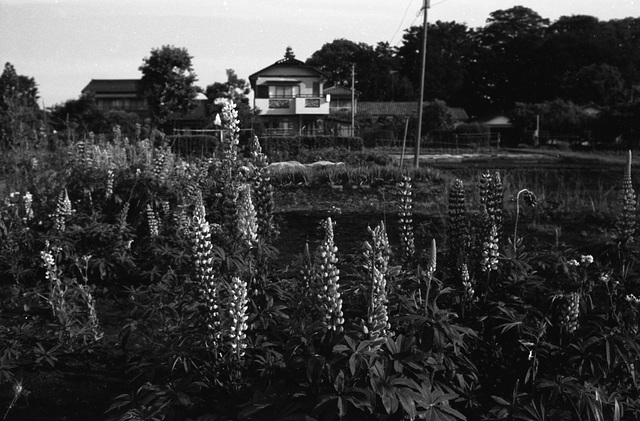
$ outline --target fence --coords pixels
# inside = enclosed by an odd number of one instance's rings
[[[421,149],[434,150],[445,152],[477,152],[496,149],[500,148],[501,142],[501,138],[500,133],[456,133],[455,132],[430,132],[427,137],[423,138],[421,144]],[[366,144],[367,146],[402,147],[402,139],[391,139],[387,137],[378,139],[369,140]],[[415,140],[408,140],[405,146],[407,150],[415,147]]]

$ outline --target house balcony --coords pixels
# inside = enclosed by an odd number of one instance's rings
[[[255,98],[255,106],[260,109],[260,115],[329,115],[330,109],[330,103],[326,101],[326,98],[318,95],[299,95],[294,97],[282,97],[260,98]]]

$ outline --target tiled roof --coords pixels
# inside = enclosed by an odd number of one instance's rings
[[[138,87],[139,79],[92,79],[88,85],[81,92],[107,93],[138,93]]]
[[[351,96],[351,91],[350,89],[343,86],[338,85],[327,88],[322,91],[326,94],[329,94],[339,96]],[[357,91],[356,94],[357,96]]]
[[[463,108],[455,107],[448,107],[449,111],[452,115],[454,119],[454,120],[461,121],[465,121],[469,120],[469,116]]]
[[[369,102],[361,101],[357,103],[357,111],[369,114],[373,116],[402,116],[417,115],[418,102]],[[448,109],[455,121],[467,121],[469,118],[466,112],[463,108],[453,107],[449,107]]]
[[[374,116],[400,116],[413,115],[417,114],[417,108],[418,104],[415,102],[366,102],[362,101],[357,104],[358,112],[368,113]]]

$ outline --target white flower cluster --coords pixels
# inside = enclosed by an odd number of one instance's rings
[[[594,259],[592,255],[582,255],[581,258],[581,263],[587,266],[593,263],[594,261]]]
[[[415,252],[415,244],[413,228],[413,212],[412,189],[411,178],[407,176],[404,176],[402,181],[398,183],[400,198],[400,202],[398,214],[399,220],[400,238],[403,257],[408,260],[414,256]]]
[[[252,201],[250,184],[245,184],[239,187],[239,195],[237,203],[237,225],[238,233],[241,239],[250,246],[256,245],[258,241],[257,228],[257,216],[255,208]]]
[[[572,259],[566,262],[570,266],[578,267],[582,265],[585,267],[588,266],[594,262],[594,259],[592,255],[581,255],[580,261],[573,259]]]
[[[498,236],[496,224],[492,224],[490,232],[488,238],[483,243],[482,258],[481,265],[482,271],[487,272],[498,269]]]
[[[155,211],[149,203],[146,207],[147,220],[149,227],[150,236],[155,237],[159,235],[159,224],[158,217]]]
[[[65,230],[66,226],[66,220],[68,216],[72,215],[74,211],[72,208],[71,202],[69,198],[67,190],[66,189],[60,193],[57,203],[56,211],[54,215],[54,227],[56,231],[61,232]]]
[[[372,236],[372,243],[364,242],[365,250],[364,256],[366,260],[366,267],[370,272],[372,281],[369,308],[369,314],[364,329],[371,339],[385,338],[390,327],[387,306],[387,285],[386,276],[388,267],[390,248],[384,223],[382,221],[375,229],[367,228]]]
[[[192,232],[193,249],[197,278],[207,312],[207,327],[213,339],[212,348],[216,349],[220,342],[221,334],[221,326],[219,304],[218,283],[214,275],[213,256],[210,226],[205,217],[206,213],[202,198],[201,192],[197,191],[195,208],[191,224]]]
[[[334,246],[333,223],[330,217],[322,223],[325,230],[325,238],[322,244],[318,248],[317,254],[319,263],[315,270],[319,284],[319,289],[318,298],[324,312],[324,320],[327,327],[330,330],[342,331],[344,322],[342,307],[343,300],[339,291],[339,270],[336,266],[338,260],[336,254],[338,249]]]
[[[229,333],[229,344],[231,353],[239,360],[244,356],[246,345],[246,336],[245,332],[248,327],[246,322],[248,318],[247,312],[248,308],[247,287],[247,283],[238,277],[233,277],[231,281],[229,295],[229,314],[231,322]]]
[[[629,294],[625,296],[625,300],[631,304],[636,306],[640,305],[640,298],[637,297],[633,294]]]
[[[113,170],[109,169],[107,173],[107,182],[105,194],[106,199],[108,199],[113,195],[114,181],[115,178]]]

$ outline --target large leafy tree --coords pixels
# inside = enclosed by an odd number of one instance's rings
[[[216,99],[221,98],[225,98],[233,100],[237,109],[241,127],[246,128],[251,127],[252,119],[255,113],[250,104],[249,99],[249,95],[251,91],[250,85],[245,79],[239,78],[233,69],[226,69],[227,82],[216,82],[206,87],[205,94],[207,97],[207,115],[213,120],[216,114],[220,112],[222,107],[216,103]]]
[[[610,106],[622,101],[625,95],[625,84],[621,73],[618,68],[604,63],[593,64],[580,68],[577,72],[573,72],[565,74],[564,88],[570,98],[577,102],[582,103],[594,102],[599,105],[606,106]]]
[[[33,133],[36,125],[39,125],[38,121],[39,117],[38,109],[38,89],[34,78],[27,76],[18,74],[14,67],[11,63],[7,62],[0,77],[0,138],[4,146],[14,145],[22,141],[27,134],[27,128],[31,128],[30,132]]]
[[[513,107],[516,101],[529,102],[538,102],[540,78],[538,72],[539,68],[537,64],[540,56],[540,47],[550,20],[543,18],[533,10],[522,6],[516,6],[509,9],[492,12],[486,26],[478,30],[476,37],[481,49],[474,64],[473,73],[476,78],[474,84],[477,88],[476,96],[487,100],[491,108],[495,110],[507,110]]]
[[[347,87],[352,87],[352,66],[355,71],[355,88],[361,101],[377,101],[390,100],[392,95],[401,100],[405,91],[406,83],[397,72],[399,68],[395,58],[394,51],[388,43],[380,42],[374,47],[365,43],[357,43],[344,39],[337,39],[332,42],[324,44],[321,49],[313,53],[306,63],[330,75],[329,85],[339,85]]]
[[[192,67],[192,58],[186,48],[180,48],[169,45],[165,45],[160,48],[152,50],[149,57],[144,58],[143,63],[139,68],[143,75],[140,82],[139,89],[142,96],[147,100],[151,112],[157,123],[165,120],[169,113],[175,112],[186,114],[196,106],[195,98],[198,91],[194,83],[197,79]]]
[[[538,123],[541,130],[556,136],[565,136],[569,135],[580,136],[587,136],[587,130],[594,119],[594,117],[572,102],[559,99],[533,104],[517,103],[511,113],[511,117],[514,124],[521,132],[528,132],[533,133],[538,127]]]
[[[465,106],[469,104],[466,85],[468,81],[469,67],[474,55],[474,45],[471,31],[465,24],[438,21],[434,24],[429,24],[427,28],[427,38],[428,42],[426,62],[425,85],[425,97],[429,99],[441,99],[449,103]],[[415,26],[407,29],[403,37],[403,44],[397,49],[397,57],[402,69],[402,74],[408,78],[414,86],[419,86],[421,70],[421,54],[423,26]]]

